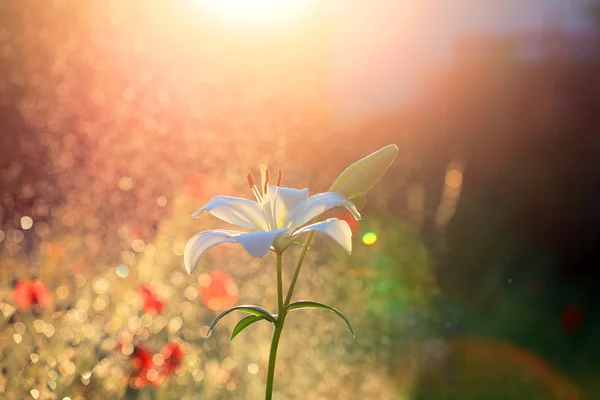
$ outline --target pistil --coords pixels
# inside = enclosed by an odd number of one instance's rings
[[[282,173],[280,169],[278,172],[277,185],[272,200],[268,193],[268,185],[270,181],[270,172],[265,164],[260,164],[261,176],[261,185],[259,190],[253,178],[251,173],[248,173],[247,178],[248,183],[252,191],[256,198],[258,203],[262,205],[263,210],[267,224],[267,229],[278,229],[276,214],[276,200],[278,191],[278,187],[281,182]]]

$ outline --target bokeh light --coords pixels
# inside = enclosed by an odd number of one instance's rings
[[[373,245],[377,240],[377,235],[373,232],[367,232],[362,236],[362,240],[365,245]]]
[[[445,182],[447,186],[453,189],[455,189],[461,186],[463,181],[463,177],[462,173],[458,170],[454,169],[450,169],[446,174],[445,178]]]
[[[236,304],[239,298],[239,295],[237,286],[231,277],[223,271],[216,270],[210,272],[207,274],[202,274],[198,279],[198,284],[200,296],[204,305],[212,310],[218,311],[222,311]]]
[[[129,269],[126,265],[120,264],[116,269],[116,273],[118,277],[123,278],[127,277],[129,274]]]
[[[243,314],[231,314],[207,334],[216,313],[235,304],[257,304],[272,312],[276,309],[274,254],[255,260],[237,245],[212,248],[191,276],[182,267],[186,240],[199,230],[231,228],[207,213],[196,219],[189,216],[216,195],[251,197],[244,177],[261,162],[284,171],[283,185],[322,193],[348,164],[391,142],[401,148],[396,163],[366,197],[351,199],[364,217],[357,222],[341,208],[326,215],[347,221],[355,237],[351,257],[318,233],[306,257],[293,299],[314,299],[345,311],[357,332],[356,340],[345,334],[342,321],[321,312],[290,315],[277,362],[276,399],[389,399],[490,398],[495,390],[512,398],[580,398],[578,388],[593,400],[600,392],[594,279],[578,275],[595,269],[598,212],[597,123],[598,40],[590,30],[577,31],[572,19],[560,24],[574,2],[506,1],[491,2],[256,0],[114,1],[0,0],[0,335],[0,398],[79,399],[89,398],[262,399],[272,325],[259,323],[229,342],[231,330]],[[301,248],[292,245],[284,257],[284,283],[288,283]],[[525,24],[530,17],[536,26],[557,23],[537,33]],[[592,258],[583,261],[579,248],[587,246]]]
[[[21,226],[24,230],[28,230],[29,229],[33,226],[33,222],[32,218],[28,216],[25,216],[21,218]]]

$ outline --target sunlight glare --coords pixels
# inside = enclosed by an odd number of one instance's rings
[[[261,24],[277,22],[293,18],[306,9],[312,0],[195,0],[223,19],[236,24]]]

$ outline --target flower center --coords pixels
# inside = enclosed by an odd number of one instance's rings
[[[248,183],[258,203],[262,205],[269,230],[273,230],[278,228],[276,220],[275,199],[276,198],[271,199],[269,195],[268,186],[270,179],[270,172],[265,164],[260,164],[261,176],[261,182],[260,187],[256,185],[251,173],[248,173],[247,178]],[[282,171],[278,170],[276,186],[278,188],[280,186],[282,177]],[[274,196],[275,198],[277,196],[277,189],[276,190]]]
[[[268,185],[270,181],[270,172],[265,164],[260,164],[261,176],[261,182],[260,189],[256,184],[250,171],[247,176],[247,180],[252,192],[259,203],[264,204],[268,201]],[[277,187],[279,187],[281,183],[282,177],[282,171],[278,169],[278,174],[276,184]]]

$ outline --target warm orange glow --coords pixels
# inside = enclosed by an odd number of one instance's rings
[[[450,169],[446,174],[445,178],[445,182],[448,187],[452,189],[456,189],[458,188],[462,185],[463,181],[463,176],[462,172],[456,169]]]
[[[193,0],[201,4],[221,18],[230,22],[240,24],[259,24],[279,22],[283,20],[288,20],[295,17],[305,10],[312,0]]]

